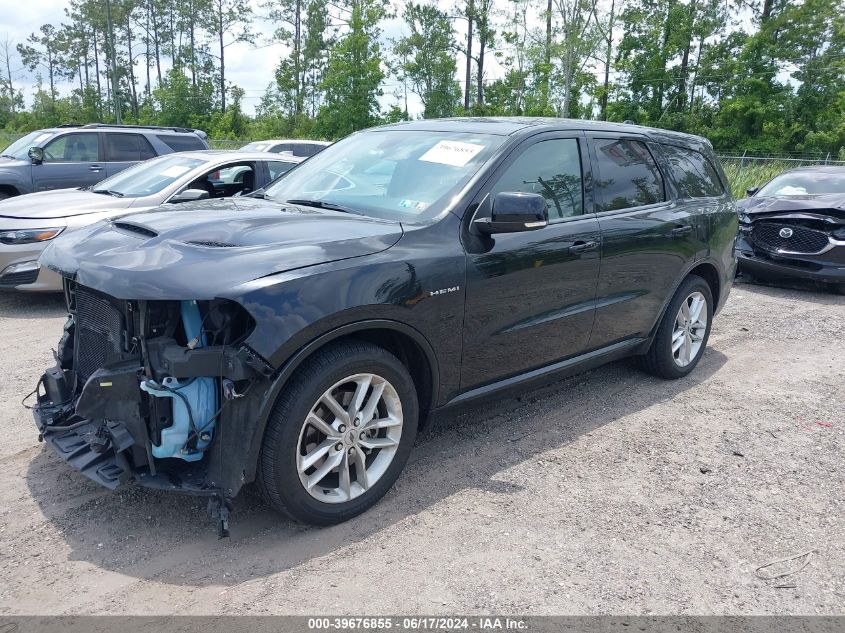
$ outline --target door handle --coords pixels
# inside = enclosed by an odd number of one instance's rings
[[[579,253],[594,250],[599,244],[595,241],[581,241],[579,240],[569,247],[569,251],[573,253]]]
[[[672,237],[681,237],[690,234],[693,230],[691,225],[679,225],[672,229]]]
[[[98,172],[102,171],[103,167],[100,165],[89,165],[89,170],[93,172]]]

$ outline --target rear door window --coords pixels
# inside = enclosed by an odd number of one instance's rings
[[[594,142],[598,173],[595,181],[598,211],[612,211],[648,205],[665,201],[665,191],[663,178],[657,165],[647,146],[640,140],[596,138]]]
[[[269,171],[271,181],[274,180],[281,175],[285,173],[295,166],[295,163],[284,162],[280,161],[268,161],[267,164]]]
[[[149,159],[155,156],[154,151],[145,137],[138,134],[116,133],[110,133],[105,135],[106,162],[136,162]]]
[[[695,198],[718,197],[724,194],[724,190],[721,181],[714,167],[704,155],[694,150],[668,145],[660,145],[669,165],[674,179],[678,187],[679,193],[682,198]]]

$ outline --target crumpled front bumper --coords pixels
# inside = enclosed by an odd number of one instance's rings
[[[70,389],[56,388],[56,381],[64,377],[72,378],[72,373],[55,368],[46,372],[40,384],[44,386],[44,392],[37,395],[37,401],[32,410],[39,437],[65,462],[93,481],[110,490],[116,489],[132,481],[146,487],[203,496],[219,495],[220,489],[208,485],[205,469],[187,465],[174,464],[165,471],[156,468],[150,453],[149,439],[141,425],[133,424],[130,418],[120,421],[105,418],[94,420],[84,415],[93,408],[108,412],[109,406],[99,387],[108,379],[109,385],[114,384],[127,373],[124,368],[109,374],[107,369],[98,372],[87,381],[80,395],[69,402],[61,400]],[[128,400],[116,400],[120,406],[125,406]]]
[[[780,278],[801,279],[824,283],[845,283],[845,246],[836,246],[819,255],[782,254],[770,253],[756,247],[741,233],[736,240],[735,252],[738,262],[738,266],[741,271],[764,279],[776,280]]]
[[[124,454],[135,442],[122,423],[112,422],[108,424],[111,445],[103,452],[95,451],[92,444],[100,425],[89,421],[85,425],[69,430],[61,430],[47,426],[40,411],[36,409],[33,412],[40,435],[59,457],[88,478],[109,489],[113,490],[130,481],[134,474]]]

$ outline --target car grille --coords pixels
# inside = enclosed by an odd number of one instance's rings
[[[829,243],[828,235],[824,232],[794,225],[767,223],[762,223],[754,226],[750,236],[755,245],[764,250],[776,253],[781,252],[808,254],[816,254],[823,250]],[[782,229],[789,229],[793,233],[788,237],[784,237],[780,234]]]
[[[111,357],[120,354],[122,347],[122,339],[124,331],[124,320],[122,312],[114,304],[78,285],[76,292],[76,321],[74,357],[76,370],[81,379],[86,380]]]

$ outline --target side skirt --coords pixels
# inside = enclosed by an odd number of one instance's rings
[[[511,391],[518,391],[550,381],[583,372],[622,358],[646,352],[651,341],[651,338],[634,338],[618,342],[602,348],[536,369],[467,391],[455,397],[437,409],[438,411],[492,396],[501,396]]]

